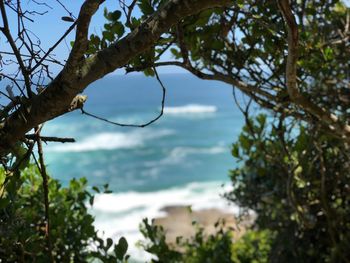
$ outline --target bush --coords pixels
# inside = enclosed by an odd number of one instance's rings
[[[238,142],[233,145],[232,152],[233,156],[241,162],[242,166],[231,172],[231,179],[234,185],[233,191],[227,194],[227,198],[244,208],[254,210],[257,214],[256,226],[262,230],[267,229],[276,234],[269,257],[269,262],[349,262],[350,254],[350,197],[349,190],[350,172],[350,153],[347,145],[343,141],[327,135],[317,125],[304,127],[301,123],[294,123],[289,120],[282,120],[271,121],[271,125],[266,125],[266,116],[260,115],[254,120],[249,120],[239,138]]]
[[[50,233],[53,257],[56,262],[88,262],[94,260],[105,262],[121,262],[126,260],[127,243],[125,239],[121,238],[118,244],[114,244],[110,238],[105,241],[98,237],[97,232],[93,225],[94,219],[88,212],[88,203],[93,204],[94,197],[87,189],[87,180],[83,178],[78,180],[72,179],[68,187],[62,187],[57,180],[49,179],[50,221]],[[48,254],[48,247],[45,236],[46,229],[44,202],[44,196],[41,177],[35,165],[26,168],[19,174],[13,174],[14,178],[8,179],[4,171],[0,171],[0,182],[3,186],[1,190],[0,209],[0,256],[1,262],[50,262]]]
[[[196,233],[194,237],[189,240],[185,240],[181,237],[177,237],[176,244],[171,245],[167,243],[164,229],[160,226],[150,224],[146,218],[140,228],[146,240],[147,241],[141,243],[141,246],[148,252],[158,257],[150,262],[160,262],[179,263],[183,262],[190,263],[214,263],[212,262],[229,263],[231,262],[231,252],[232,238],[231,231],[224,231],[222,223],[216,225],[217,231],[216,233],[205,237],[204,229],[194,223],[194,227],[196,227]]]
[[[147,251],[157,257],[151,262],[161,262],[178,263],[182,262],[191,263],[268,263],[271,246],[273,241],[273,236],[272,232],[267,230],[259,231],[249,230],[238,240],[234,242],[232,238],[232,230],[223,230],[224,223],[222,222],[216,224],[217,232],[211,235],[206,236],[203,229],[194,223],[196,230],[195,236],[188,240],[183,240],[183,237],[178,237],[176,243],[172,245],[167,243],[164,229],[160,226],[152,225],[145,219],[141,227],[141,232],[147,240],[140,245]]]
[[[268,230],[258,231],[249,230],[236,242],[232,246],[232,262],[237,263],[269,263],[269,256],[273,239],[272,233]]]

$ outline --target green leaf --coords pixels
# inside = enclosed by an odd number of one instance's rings
[[[120,18],[122,13],[120,12],[122,11],[117,10],[111,13],[109,13],[109,17],[110,17],[112,21],[116,21]]]
[[[171,48],[170,50],[171,52],[175,57],[176,58],[180,58],[181,57],[181,53],[176,49],[175,48]]]
[[[92,188],[95,192],[100,193],[100,191],[98,187],[94,186]]]
[[[250,150],[251,144],[250,140],[245,136],[240,135],[242,136],[239,137],[239,141],[243,149],[247,151]]]
[[[104,31],[102,34],[104,39],[105,39],[110,42],[112,42],[114,39],[113,33],[109,31]]]
[[[0,201],[0,209],[2,209],[6,207],[9,203],[9,199],[7,198],[1,198]]]
[[[324,55],[325,60],[332,60],[333,58],[334,57],[332,48],[328,47],[326,47],[323,53]]]
[[[114,34],[117,34],[119,38],[124,34],[125,30],[123,24],[119,22],[118,22],[114,24],[111,29]]]
[[[127,240],[123,237],[121,237],[118,242],[119,243],[115,246],[115,250],[114,251],[116,255],[119,260],[123,260],[124,257],[127,251],[128,247],[128,245]]]
[[[150,15],[154,13],[154,9],[153,8],[149,2],[148,0],[140,0],[138,4],[139,7],[144,15]]]
[[[110,249],[109,248],[113,245],[113,240],[111,238],[107,238],[106,242],[107,240],[106,251]]]
[[[94,200],[94,196],[91,196],[89,199],[89,203],[92,207],[93,206]]]
[[[22,143],[18,143],[12,148],[12,152],[13,154],[16,158],[16,160],[12,167],[20,170],[21,171],[28,167],[30,159],[30,154],[27,154],[27,150],[23,145]]]
[[[239,148],[237,144],[234,144],[232,148],[232,151],[231,152],[233,157],[238,158],[240,157],[239,152]]]
[[[152,76],[152,78],[155,74],[153,69],[152,68],[148,68],[144,70],[145,77],[146,76]]]
[[[236,2],[239,7],[242,8],[244,5],[244,0],[237,0]]]
[[[90,43],[91,43],[96,46],[98,46],[100,42],[100,38],[97,36],[92,34],[90,37]]]
[[[265,125],[266,121],[266,115],[261,114],[257,116],[256,119],[260,125],[262,129]]]

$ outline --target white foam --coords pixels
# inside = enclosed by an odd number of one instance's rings
[[[213,155],[222,153],[226,152],[230,152],[228,147],[218,146],[214,146],[212,147],[196,147],[198,148],[192,147],[176,147],[170,151],[170,153],[163,159],[156,163],[152,162],[147,163],[153,166],[177,164],[177,163],[181,163],[190,155]]]
[[[170,152],[169,156],[170,158],[187,157],[188,155],[197,154],[206,154],[213,155],[222,153],[229,149],[224,148],[226,147],[219,146],[216,146],[212,147],[203,147],[199,148],[189,147],[176,147]]]
[[[170,130],[160,130],[158,131],[151,129],[146,130],[137,130],[127,133],[116,132],[114,133],[99,133],[83,139],[75,143],[69,144],[58,145],[46,148],[48,151],[61,152],[79,152],[88,151],[103,150],[122,149],[135,148],[143,145],[146,140],[167,136],[173,134],[174,132]]]
[[[174,107],[166,107],[164,108],[164,112],[167,114],[171,114],[176,115],[181,114],[196,114],[211,113],[215,113],[217,110],[217,106],[207,105],[189,104],[189,105]]]
[[[220,197],[220,193],[227,192],[232,188],[228,186],[221,188],[221,182],[211,182],[209,183],[191,183],[184,187],[145,193],[135,192],[131,192],[112,194],[101,194],[96,196],[94,207],[92,212],[96,217],[95,225],[97,229],[104,233],[103,237],[110,237],[116,241],[122,236],[126,237],[130,246],[130,253],[133,258],[143,261],[149,259],[149,255],[134,246],[137,241],[142,239],[142,235],[139,232],[138,228],[143,218],[152,218],[164,216],[164,212],[160,211],[164,206],[181,205],[191,205],[193,210],[213,208],[221,209],[234,214],[238,214],[240,208],[228,204],[227,201]]]

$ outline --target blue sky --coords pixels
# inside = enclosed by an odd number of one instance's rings
[[[40,1],[43,3],[47,3],[52,9],[44,5],[37,5],[31,1],[22,1],[23,9],[28,8],[28,10],[35,10],[39,12],[47,11],[46,15],[36,15],[32,17],[35,21],[34,23],[27,21],[27,26],[41,41],[41,45],[44,50],[48,50],[64,33],[69,27],[72,24],[61,20],[61,17],[69,15],[65,9],[54,0],[49,1]],[[106,6],[109,11],[119,9],[120,11],[119,0],[106,0],[101,6],[97,12],[93,17],[90,27],[90,34],[92,33],[100,35],[104,24],[106,21],[103,15],[103,11]],[[67,37],[55,50],[53,53],[60,60],[66,59],[70,51],[70,43],[74,38],[75,33],[73,30]],[[84,1],[82,0],[61,0],[60,2],[76,17],[78,16],[80,8]],[[10,11],[8,11],[9,18],[9,22],[12,27],[12,33],[16,33],[17,23],[16,16]],[[185,72],[184,70],[174,67],[160,69],[160,72],[171,73],[176,73]],[[9,46],[5,48],[6,44],[3,38],[0,39],[1,50],[9,50]],[[57,73],[61,68],[55,65],[51,67],[52,71]],[[135,8],[134,16],[137,16],[141,13]],[[171,55],[167,55],[167,59],[169,59]],[[122,70],[119,74],[123,74]]]

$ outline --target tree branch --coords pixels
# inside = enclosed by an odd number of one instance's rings
[[[194,67],[188,62],[170,61],[165,62],[161,62],[155,63],[151,65],[147,65],[143,67],[137,68],[128,68],[126,72],[141,71],[149,67],[173,66],[177,66],[187,70],[188,71],[199,78],[205,80],[217,80],[236,87],[245,93],[255,93],[260,95],[267,99],[272,100],[276,100],[275,96],[263,90],[256,86],[250,85],[242,81],[235,78],[228,74],[223,74],[218,72],[214,72],[211,74],[202,72]]]
[[[38,68],[41,64],[42,66],[43,61],[47,60],[46,59],[50,54],[65,38],[75,27],[76,25],[76,20],[68,29],[59,39],[45,54],[37,63],[33,68],[31,68],[30,72],[34,72],[36,68]]]
[[[332,130],[342,137],[348,138],[350,134],[350,126],[342,123],[337,116],[327,111],[311,101],[300,92],[298,88],[297,79],[298,46],[299,42],[298,27],[294,16],[292,12],[289,0],[277,0],[278,5],[281,12],[286,23],[288,35],[287,37],[288,47],[288,53],[286,65],[286,85],[288,93],[292,102],[303,108],[307,112],[308,112],[329,126],[331,130]]]
[[[82,114],[86,115],[93,118],[106,122],[110,124],[122,127],[129,127],[144,128],[152,124],[162,117],[164,113],[165,101],[166,93],[166,89],[163,83],[160,78],[156,68],[152,69],[154,70],[155,76],[162,89],[161,109],[159,113],[156,117],[149,121],[145,123],[141,124],[129,124],[114,122],[107,119],[103,117],[98,116],[94,114],[92,114],[86,111],[82,108],[81,109]]]
[[[38,166],[39,169],[43,180],[42,184],[43,184],[44,197],[45,215],[45,225],[46,223],[45,230],[45,236],[47,243],[48,255],[51,263],[55,263],[53,256],[50,227],[50,223],[49,202],[49,195],[48,180],[48,176],[46,170],[44,159],[42,146],[42,142],[40,136],[40,130],[41,129],[37,128],[35,130],[36,134],[36,138],[38,149],[39,161],[40,167]]]
[[[5,5],[3,0],[1,0],[0,3],[0,9],[3,21],[4,26],[0,29],[3,33],[8,41],[15,56],[25,81],[25,85],[27,92],[29,99],[32,95],[31,86],[28,72],[26,67],[23,61],[20,53],[12,36],[10,31],[6,12]]]
[[[45,90],[30,100],[0,124],[0,156],[7,154],[14,143],[23,138],[28,131],[42,123],[75,109],[80,107],[71,103],[76,96],[84,90],[91,83],[111,72],[126,65],[132,59],[152,47],[162,34],[168,31],[170,27],[176,24],[184,18],[197,13],[206,9],[223,6],[229,6],[233,4],[231,0],[171,0],[151,16],[138,27],[121,40],[85,60],[82,60],[87,44],[87,32],[91,17],[98,7],[103,1],[91,0],[87,0],[81,9],[80,14],[77,20],[77,27],[76,42],[70,55],[66,66],[48,86]],[[19,114],[21,110],[27,113],[25,119]]]
[[[74,138],[62,138],[58,137],[44,136],[39,136],[41,141],[46,142],[53,142],[68,143],[72,143],[76,142]],[[25,138],[29,140],[36,140],[38,136],[35,134],[27,134],[29,135],[25,135]]]
[[[84,55],[88,48],[88,31],[92,16],[93,16],[100,6],[105,0],[86,0],[82,6],[78,17],[76,21],[77,25],[75,41],[68,59],[66,65],[66,73],[70,73],[73,69],[74,71],[78,65],[83,59]]]

